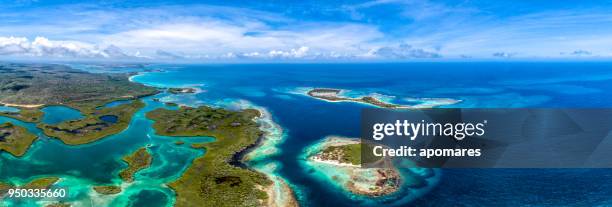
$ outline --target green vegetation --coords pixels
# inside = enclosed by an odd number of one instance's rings
[[[157,89],[128,81],[131,74],[112,73],[106,74],[90,73],[60,65],[38,64],[0,64],[0,103],[20,108],[20,112],[1,112],[0,116],[7,116],[27,122],[39,123],[44,113],[39,110],[41,106],[56,105],[64,105],[79,110],[86,118],[64,122],[57,125],[48,125],[41,122],[38,126],[48,136],[57,138],[69,145],[76,145],[90,143],[113,134],[120,132],[128,126],[133,114],[145,105],[140,101],[134,101],[130,104],[125,104],[111,108],[98,108],[114,101],[135,99],[157,93]],[[110,119],[103,120],[102,117]]]
[[[342,90],[338,89],[320,88],[316,88],[306,92],[309,96],[330,101],[339,101],[358,102],[362,103],[369,104],[383,108],[405,108],[406,106],[395,104],[387,103],[379,100],[374,97],[368,96],[361,97],[357,98],[353,98],[341,96],[340,94]]]
[[[59,181],[59,177],[44,177],[42,178],[38,178],[33,180],[26,184],[19,186],[13,184],[0,182],[0,198],[6,194],[8,190],[12,188],[33,189],[47,189],[49,188],[58,181]]]
[[[0,124],[0,151],[5,151],[17,157],[22,156],[26,153],[27,150],[32,144],[37,137],[37,136],[29,132],[25,128],[18,126],[11,123]]]
[[[112,186],[94,186],[93,188],[96,192],[101,194],[108,195],[117,194],[121,192],[122,190],[120,186],[114,186],[110,185]]]
[[[170,88],[169,87],[168,92],[173,94],[190,93],[195,93],[197,90],[194,88]]]
[[[337,146],[331,146],[324,149],[321,153],[321,157],[327,160],[336,160],[342,163],[346,163],[356,165],[361,165],[361,144],[357,143],[358,144],[352,144]]]
[[[133,99],[158,93],[157,89],[128,81],[129,74],[116,73],[102,74],[90,73],[60,65],[38,64],[0,64],[0,103],[20,105],[65,105],[79,110],[85,114],[90,112],[97,107],[116,100]]]
[[[370,96],[366,96],[359,99],[361,102],[366,103],[380,107],[385,108],[400,108],[405,106],[394,104],[386,103],[379,100],[375,98]]]
[[[47,205],[46,207],[70,207],[71,205],[67,203],[61,202],[57,202],[59,203],[55,203]]]
[[[0,198],[8,189],[13,188],[17,188],[15,187],[26,189],[47,189],[49,188],[58,181],[59,181],[59,177],[44,177],[42,178],[38,178],[31,181],[30,182],[20,186],[8,183],[4,183],[0,182]]]
[[[0,182],[0,196],[4,195],[8,190],[14,187],[13,185],[6,183]]]
[[[335,146],[330,146],[322,150],[319,155],[322,159],[327,160],[335,160],[341,163],[351,164],[356,165],[360,165],[363,163],[372,163],[377,161],[381,159],[380,157],[376,157],[370,153],[366,153],[366,158],[362,163],[362,147],[366,147],[365,152],[370,152],[373,150],[373,146],[369,144],[353,143],[355,144],[350,144]]]
[[[125,104],[110,108],[104,108],[95,110],[88,114],[83,119],[64,122],[57,125],[50,125],[41,123],[37,126],[41,128],[46,135],[60,139],[63,142],[70,145],[77,145],[90,143],[100,139],[120,132],[127,128],[135,112],[145,106],[141,100],[136,100],[131,103]],[[114,119],[110,121],[101,119],[104,116]]]
[[[46,189],[50,187],[60,179],[57,177],[45,177],[43,178],[39,178],[32,181],[20,187],[20,188],[37,189]]]
[[[133,153],[124,157],[123,156],[123,161],[127,163],[128,167],[120,172],[119,175],[123,181],[128,182],[132,182],[135,173],[150,166],[152,162],[152,157],[145,147],[139,149]]]
[[[0,112],[0,116],[4,116],[13,118],[21,121],[33,123],[36,123],[42,120],[44,113],[37,108],[20,108],[20,112]]]
[[[155,121],[154,128],[158,134],[169,136],[209,136],[217,138],[215,142],[200,144],[192,144],[192,148],[205,148],[206,152],[203,156],[196,158],[191,165],[178,180],[168,185],[177,192],[176,206],[190,206],[194,203],[204,206],[261,206],[268,195],[260,189],[271,185],[272,183],[264,174],[250,170],[232,166],[228,162],[234,154],[256,143],[258,138],[264,134],[258,127],[253,118],[260,116],[259,111],[251,109],[240,111],[231,111],[203,106],[198,108],[182,107],[178,110],[158,109],[148,113],[147,117]]]

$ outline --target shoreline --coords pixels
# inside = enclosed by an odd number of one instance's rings
[[[262,190],[266,192],[269,197],[267,199],[264,203],[266,207],[295,207],[300,206],[295,196],[286,197],[288,196],[282,195],[282,193],[293,195],[295,194],[294,190],[282,179],[273,179],[269,178],[274,182],[270,185],[265,187],[264,186]],[[281,191],[277,191],[277,187],[281,189]]]
[[[265,137],[264,136],[260,136],[256,141],[256,142],[234,153],[230,159],[228,161],[229,164],[233,166],[238,167],[245,169],[254,169],[250,167],[249,167],[247,163],[247,155],[261,146],[261,145],[264,141]]]
[[[269,195],[265,206],[278,207],[299,206],[294,189],[292,189],[284,178],[275,174],[276,168],[276,163],[274,162],[265,163],[264,165],[257,165],[249,164],[249,162],[263,160],[272,155],[277,154],[276,145],[284,141],[282,130],[282,128],[272,121],[272,116],[265,108],[253,106],[247,106],[247,108],[253,108],[260,112],[260,117],[255,118],[255,121],[260,124],[259,128],[265,133],[254,143],[246,149],[240,152],[242,157],[240,161],[242,163],[249,169],[254,170],[263,174],[270,180],[272,181],[272,184],[264,187],[264,191]],[[266,147],[270,147],[271,149],[266,150]]]
[[[345,89],[329,88],[309,88],[306,90],[301,92],[300,94],[316,99],[332,103],[346,102],[362,104],[381,108],[398,109],[418,109],[431,108],[440,106],[456,104],[462,101],[460,100],[449,98],[405,98],[404,100],[410,101],[423,102],[412,105],[405,105],[393,103],[386,101],[381,100],[375,96],[377,95],[380,96],[387,96],[383,94],[374,94],[355,97],[346,96],[342,95],[346,91]]]
[[[14,107],[23,108],[39,108],[45,106],[45,104],[16,104],[8,103],[0,101],[0,106]]]
[[[273,183],[268,186],[259,186],[268,196],[267,200],[263,201],[266,206],[299,206],[294,191],[290,186],[285,179],[274,174],[274,169],[270,170],[265,166],[255,165],[250,161],[258,161],[267,157],[275,153],[276,151],[270,152],[264,148],[271,146],[276,146],[276,144],[282,142],[282,137],[277,138],[274,136],[283,136],[281,128],[281,133],[275,133],[275,127],[280,127],[272,121],[271,114],[264,108],[246,102],[239,105],[241,109],[245,109],[249,108],[257,110],[261,115],[254,120],[259,123],[259,129],[266,133],[261,136],[253,143],[235,152],[226,162],[231,166],[237,167],[248,170],[252,170],[263,174]],[[196,89],[195,93],[184,93],[179,95],[192,95],[201,93],[206,91],[200,88],[205,84],[192,84],[190,85],[183,85],[179,88],[187,87]],[[134,81],[134,77],[153,72],[140,72],[129,77],[130,82],[140,83]],[[175,194],[176,190],[170,186],[168,186]],[[215,107],[228,108],[227,106],[217,106]],[[167,86],[162,88],[168,89],[173,87]],[[148,86],[157,87],[152,85],[141,83]],[[177,95],[169,93],[169,95]],[[272,165],[275,163],[267,163]]]
[[[336,160],[325,160],[320,158],[316,156],[313,156],[309,158],[313,162],[325,164],[332,165],[340,167],[346,167],[357,168],[362,167],[359,165],[355,165],[347,163],[342,163]]]
[[[359,140],[352,138],[346,138],[335,136],[330,136],[308,147],[303,153],[304,159],[304,163],[306,167],[315,170],[320,178],[343,190],[344,192],[348,193],[349,197],[358,196],[357,198],[383,198],[394,194],[400,191],[405,180],[399,171],[395,166],[388,168],[362,168],[361,166],[350,163],[343,163],[338,160],[326,159],[321,158],[323,152],[330,147],[334,147],[341,146],[359,144]]]

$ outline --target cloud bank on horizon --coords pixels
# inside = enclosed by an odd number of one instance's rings
[[[188,1],[150,1],[143,3],[124,1],[84,1],[80,3],[68,2],[8,1],[0,0],[0,58],[7,59],[48,59],[161,60],[207,61],[212,60],[406,60],[414,59],[499,58],[612,58],[612,6],[604,1],[496,1],[477,0],[473,1],[393,0],[335,1],[324,2],[306,1],[252,1],[237,3],[225,1],[194,2]]]

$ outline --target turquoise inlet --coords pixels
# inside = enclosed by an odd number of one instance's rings
[[[5,106],[0,106],[0,112],[19,112],[19,109],[17,108]]]
[[[62,122],[84,118],[82,114],[77,110],[69,107],[63,106],[47,106],[49,107],[45,107],[41,110],[45,113],[44,114],[42,122],[46,124],[58,124]]]

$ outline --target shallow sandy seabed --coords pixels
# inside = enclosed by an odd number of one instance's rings
[[[423,169],[419,168],[409,169],[397,169],[401,179],[400,186],[396,191],[383,196],[374,197],[352,192],[359,189],[366,190],[377,180],[371,179],[376,177],[377,173],[375,168],[361,168],[356,165],[347,165],[349,164],[339,165],[334,162],[323,162],[311,159],[312,157],[327,147],[359,143],[359,139],[336,136],[329,136],[316,143],[306,148],[302,154],[301,159],[301,163],[305,170],[313,170],[314,172],[310,173],[314,178],[327,183],[341,190],[348,198],[358,201],[364,201],[359,205],[372,206],[383,204],[388,205],[404,205],[425,194],[431,190],[439,181],[440,175],[440,171],[436,169]],[[414,187],[417,180],[424,180],[426,184],[425,186]],[[353,189],[349,189],[348,182],[353,182]],[[355,182],[357,176],[361,182]]]
[[[335,96],[342,98],[353,98],[372,97],[384,103],[388,104],[401,105],[395,108],[398,109],[415,109],[432,108],[436,107],[456,104],[462,101],[460,100],[449,98],[404,98],[401,100],[412,102],[419,102],[416,104],[411,105],[405,104],[400,104],[392,102],[397,99],[397,97],[383,94],[375,92],[368,92],[352,90],[342,89],[337,89],[341,91]],[[308,92],[314,89],[314,87],[297,87],[299,88],[285,89],[278,89],[274,91],[282,93],[305,96],[319,100],[333,103],[342,102],[350,102],[354,103],[363,104],[370,106],[381,107],[372,104],[361,102],[362,101],[342,100],[334,101],[310,96]]]

